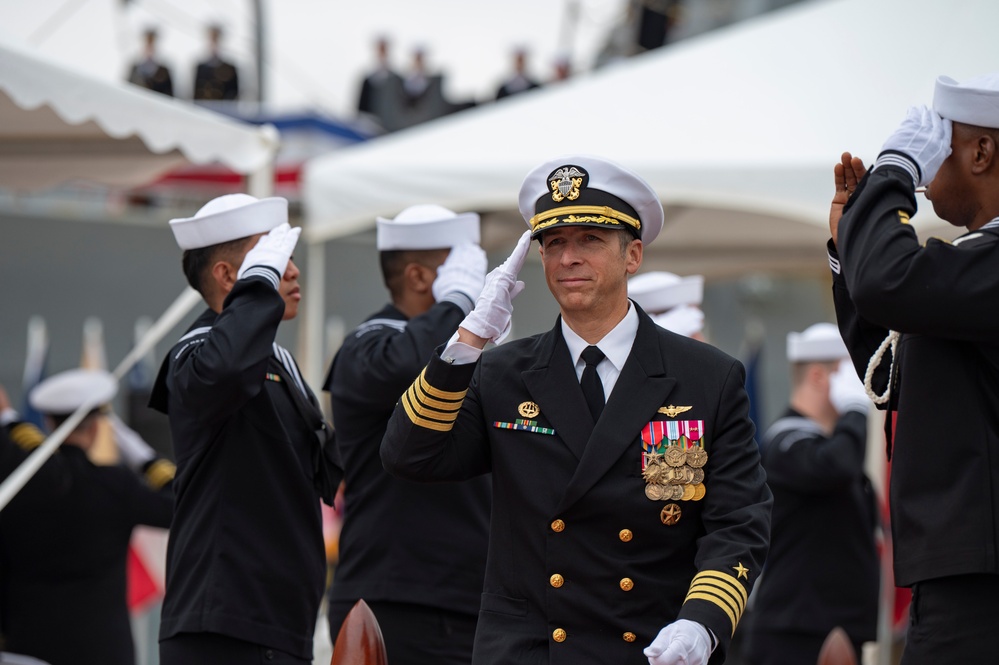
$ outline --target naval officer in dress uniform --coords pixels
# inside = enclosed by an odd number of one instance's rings
[[[673,332],[702,341],[706,341],[704,333],[704,314],[700,307],[703,297],[703,275],[680,276],[667,271],[655,271],[639,274],[628,280],[628,296],[644,310],[656,324]]]
[[[290,353],[274,341],[279,324],[296,316],[301,296],[299,270],[290,258],[301,230],[287,225],[288,201],[278,197],[260,199],[244,194],[229,194],[210,201],[191,218],[171,220],[171,229],[183,253],[183,268],[189,283],[201,293],[208,307],[167,354],[151,396],[151,406],[168,414],[177,466],[176,509],[168,548],[166,586],[160,634],[160,661],[165,665],[209,663],[219,665],[253,662],[311,663],[317,615],[325,583],[326,567],[319,499],[331,504],[341,474],[333,459],[332,432]]]
[[[627,280],[641,265],[644,243],[652,242],[662,228],[663,211],[655,192],[638,175],[599,157],[571,156],[544,163],[525,177],[519,207],[530,228],[507,261],[488,276],[482,293],[456,333],[400,399],[382,444],[382,460],[391,473],[421,481],[461,480],[492,471],[494,491],[489,554],[473,657],[473,664],[722,663],[767,551],[771,498],[760,463],[740,363],[715,348],[661,329],[627,295]],[[481,352],[488,341],[502,342],[509,332],[513,298],[525,285],[516,279],[533,238],[538,240],[546,280],[562,314],[551,331]]]
[[[126,559],[133,527],[140,524],[165,528],[171,523],[173,463],[156,456],[151,447],[114,415],[104,415],[117,390],[117,381],[107,371],[75,369],[53,375],[37,385],[28,395],[29,405],[45,415],[48,426],[53,430],[84,404],[95,405],[0,514],[0,626],[5,650],[40,658],[53,665],[93,664],[133,665],[135,657],[126,598]],[[8,435],[0,440],[0,477],[7,475],[41,444],[45,436],[30,423],[20,422],[0,386],[0,422]],[[91,462],[86,453],[97,441],[101,419],[111,417],[111,427],[123,465],[99,466]]]
[[[993,602],[999,594],[999,421],[995,407],[999,399],[999,250],[999,72],[959,82],[943,75],[936,80],[932,108],[914,107],[886,142],[871,171],[865,173],[862,161],[845,152],[835,169],[836,191],[830,218],[832,237],[829,250],[838,323],[860,377],[872,370],[868,388],[889,408],[886,427],[896,423],[887,440],[891,466],[890,498],[895,583],[914,592],[902,664],[995,662],[999,651],[999,635]],[[968,232],[951,242],[931,238],[922,246],[908,221],[917,211],[915,187],[923,186],[937,216]]]
[[[815,665],[826,636],[837,626],[845,629],[860,663],[862,644],[877,638],[880,560],[876,549],[877,508],[873,489],[864,471],[867,434],[867,414],[872,404],[848,359],[848,352],[835,324],[818,322],[802,331],[787,334],[787,358],[791,365],[792,390],[787,410],[761,437],[762,460],[774,498],[771,540],[766,569],[757,586],[747,642],[749,662],[755,665]]]
[[[333,361],[324,387],[330,394],[338,448],[345,473],[344,524],[340,535],[339,558],[330,592],[329,615],[331,634],[335,639],[343,620],[358,599],[364,599],[378,620],[391,664],[462,665],[470,661],[486,559],[491,489],[488,476],[480,476],[461,483],[423,484],[391,477],[382,467],[378,449],[397,399],[416,378],[438,345],[445,343],[471,309],[482,288],[486,271],[486,255],[480,247],[479,215],[469,212],[459,214],[437,205],[422,204],[406,208],[393,219],[377,218],[377,247],[384,280],[392,301],[349,334]]]

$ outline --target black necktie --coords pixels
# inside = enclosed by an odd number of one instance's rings
[[[605,403],[603,387],[595,367],[606,357],[598,347],[592,345],[584,349],[581,356],[585,364],[580,383],[583,394],[595,423],[598,420]]]

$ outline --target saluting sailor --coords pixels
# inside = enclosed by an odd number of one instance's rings
[[[483,286],[487,262],[480,245],[479,215],[473,212],[457,213],[436,204],[419,204],[403,210],[394,219],[377,218],[377,245],[383,278],[393,301],[352,331],[333,360],[326,383],[337,429],[337,447],[345,473],[344,522],[340,537],[339,557],[330,591],[329,620],[333,638],[357,599],[363,598],[377,618],[392,665],[426,663],[430,665],[467,664],[470,660],[486,560],[491,489],[489,478],[485,475],[459,483],[418,484],[387,475],[379,457],[379,446],[398,398],[419,374],[436,347],[446,342],[472,307]]]
[[[29,405],[45,415],[48,428],[54,430],[86,403],[94,406],[68,435],[62,445],[0,513],[0,609],[3,649],[45,660],[52,665],[99,663],[109,665],[131,665],[136,661],[126,598],[126,559],[133,527],[140,524],[163,528],[170,526],[173,506],[172,482],[175,468],[171,461],[158,457],[149,445],[108,409],[117,391],[117,381],[105,370],[74,369],[56,374],[39,383],[28,395]],[[0,423],[7,432],[0,439],[0,477],[6,476],[44,442],[44,435],[32,424],[20,421],[0,386]],[[101,419],[109,418],[122,465],[93,465],[86,453],[97,443]]]
[[[759,460],[741,364],[717,349],[659,328],[627,295],[627,280],[641,265],[644,243],[652,242],[662,229],[663,211],[655,192],[637,175],[600,157],[570,156],[540,165],[526,177],[520,192],[520,209],[530,228],[506,262],[490,273],[476,305],[439,356],[435,355],[397,405],[382,444],[382,460],[392,473],[419,481],[456,480],[493,472],[494,500],[485,584],[472,663],[706,663],[722,661],[767,552],[771,498]],[[546,281],[562,313],[551,331],[482,352],[488,341],[502,342],[509,332],[513,299],[525,285],[516,279],[533,238],[538,238]]]
[[[845,152],[834,168],[836,191],[831,212],[829,254],[838,324],[860,377],[871,371],[869,387],[890,412],[885,423],[889,430],[890,492],[895,584],[913,589],[913,600],[902,663],[993,663],[999,653],[995,600],[999,594],[999,352],[999,132],[999,72],[959,82],[945,75],[937,78],[932,107],[914,107],[885,143],[872,169],[866,173],[862,161]],[[923,185],[938,217],[968,232],[951,242],[931,238],[922,246],[909,221],[916,211],[915,187]]]
[[[262,662],[311,663],[314,631],[325,581],[326,567],[319,499],[331,504],[341,474],[332,457],[331,430],[289,351],[274,342],[279,324],[296,316],[301,297],[298,268],[290,258],[301,230],[288,226],[288,201],[278,197],[258,199],[245,194],[228,194],[208,202],[194,217],[170,221],[176,240],[183,251],[183,270],[190,284],[202,294],[208,307],[166,356],[154,388],[150,405],[168,414],[177,466],[176,511],[168,547],[166,587],[160,635],[160,660],[164,665]]]

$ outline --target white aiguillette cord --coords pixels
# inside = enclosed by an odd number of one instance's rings
[[[897,331],[889,331],[888,335],[882,342],[869,361],[864,378],[864,388],[869,398],[877,405],[885,404],[889,400],[896,356],[897,345],[900,335]],[[875,370],[881,364],[884,354],[890,348],[893,357],[889,369],[887,388],[882,395],[878,395],[873,391],[872,381]]]
[[[92,409],[101,405],[90,403],[84,403],[17,467],[0,485],[0,510],[4,509],[9,502],[55,452],[65,439]],[[114,378],[119,381],[137,361],[143,357],[202,300],[200,294],[189,286],[181,294],[149,329],[137,345],[121,362],[113,373]]]

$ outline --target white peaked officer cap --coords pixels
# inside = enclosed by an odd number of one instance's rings
[[[82,406],[87,405],[91,410],[109,403],[117,392],[117,383],[112,374],[104,370],[80,369],[73,369],[53,375],[42,381],[31,390],[28,397],[30,406],[45,414],[59,416],[72,414]]]
[[[933,101],[933,108],[941,117],[957,122],[988,128],[999,128],[999,73],[991,73],[972,78],[962,83],[946,76],[939,76],[936,82]]]
[[[377,247],[378,251],[403,250],[421,250],[451,248],[457,245],[470,243],[478,245],[480,241],[480,219],[478,213],[468,212],[458,214],[444,207],[434,204],[421,204],[408,207],[393,218],[377,217]]]
[[[192,217],[170,220],[170,226],[180,248],[186,250],[203,248],[267,232],[288,221],[288,203],[285,198],[277,197],[258,199],[247,194],[238,193],[220,196],[208,202]]]
[[[647,244],[652,242],[662,229],[664,218],[661,202],[649,184],[635,173],[603,158],[583,155],[575,155],[554,159],[538,166],[529,173],[523,182],[519,196],[519,208],[532,233],[532,238],[537,238],[543,231],[556,226],[583,226],[626,229]]]
[[[682,305],[700,305],[703,297],[703,277],[699,275],[682,277],[673,273],[659,271],[639,274],[628,280],[628,296],[646,311],[655,313],[664,312]]]
[[[787,358],[791,363],[802,362],[815,362],[836,361],[848,357],[848,352],[838,329],[833,323],[817,323],[807,328],[802,332],[790,332],[787,336]]]

